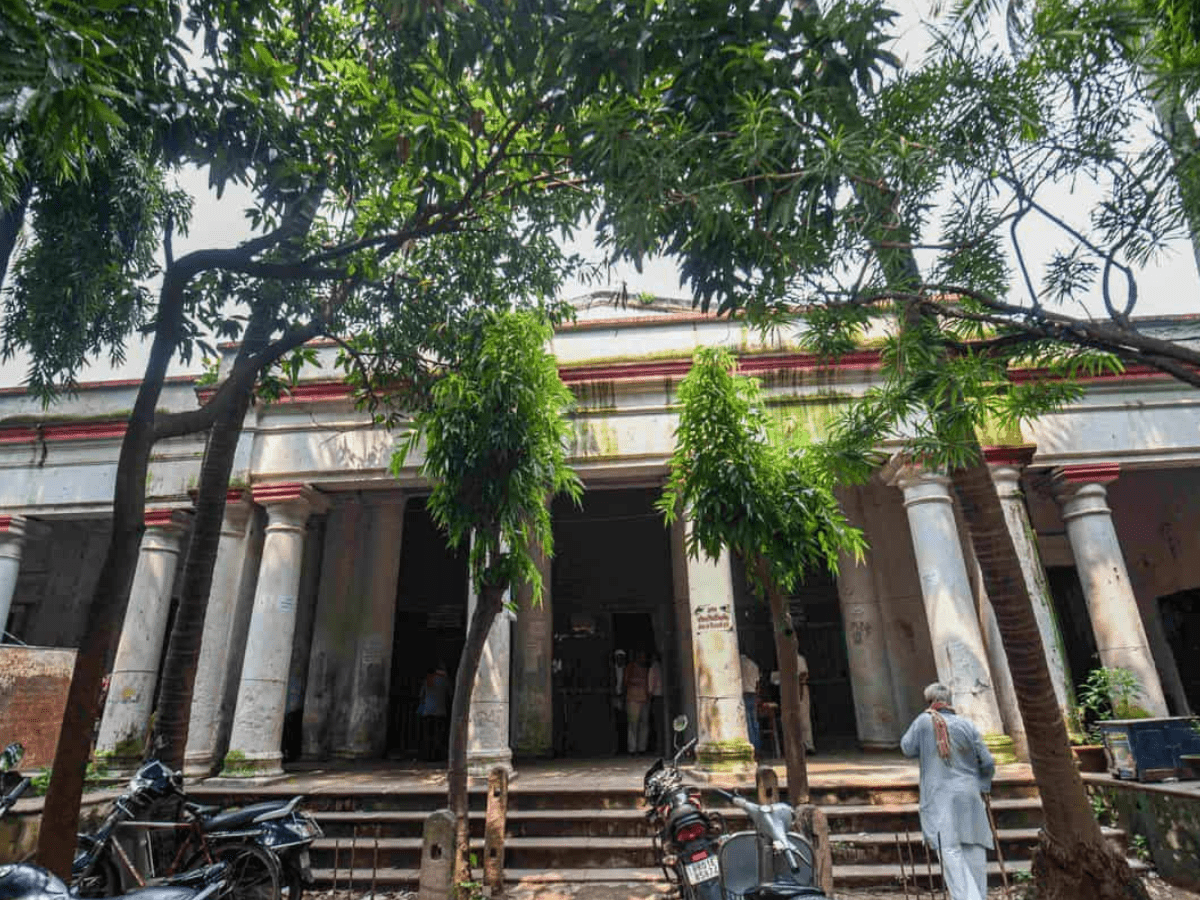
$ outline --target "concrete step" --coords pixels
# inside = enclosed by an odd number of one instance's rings
[[[924,841],[920,830],[902,833],[831,834],[831,847],[835,864],[860,865],[899,864],[914,861],[923,867],[926,856]],[[1007,829],[1001,828],[998,833],[1001,852],[1006,861],[1028,860],[1039,840],[1039,828]],[[1127,835],[1122,829],[1104,828],[1103,833],[1113,847],[1123,854],[1127,849]],[[935,859],[937,854],[931,850],[929,856]]]
[[[652,829],[645,817],[645,809],[615,807],[604,809],[513,809],[508,812],[507,834],[512,837],[559,836],[614,837],[651,837]],[[328,837],[349,840],[357,833],[360,840],[373,838],[378,828],[379,837],[420,837],[429,810],[390,810],[386,811],[318,811],[314,814]],[[866,832],[894,833],[911,831],[919,827],[919,807],[917,803],[849,804],[823,807],[833,833],[856,834]],[[1041,802],[1034,797],[992,801],[998,828],[1038,828],[1042,822]],[[726,819],[731,831],[749,827],[746,815],[734,807],[722,806],[716,808]],[[484,812],[479,810],[471,813],[471,832],[479,837],[483,834]]]
[[[658,862],[650,837],[644,836],[578,836],[541,835],[524,837],[508,837],[505,842],[505,865],[518,869],[546,869],[568,868],[589,869],[654,867]],[[373,868],[415,868],[420,865],[421,838],[362,838],[352,841],[328,837],[315,841],[312,850],[313,866],[320,868],[335,868],[342,869],[369,870]],[[922,836],[919,830],[901,833],[832,834],[831,841],[834,863],[852,865],[886,865],[914,861],[921,865],[926,856]],[[1028,860],[1038,840],[1038,829],[999,829],[1000,847],[1005,860]],[[1104,829],[1105,835],[1119,851],[1126,851],[1126,836],[1124,830]],[[478,853],[482,848],[482,842],[475,839],[472,850]]]
[[[665,891],[668,886],[661,869],[654,867],[629,868],[623,867],[571,869],[559,867],[529,871],[506,866],[505,882],[516,887],[543,884],[590,884],[619,883],[643,886],[645,890]],[[834,878],[837,889],[866,888],[890,888],[899,891],[906,882],[910,893],[918,888],[928,891],[931,879],[935,889],[941,886],[940,866],[935,862],[926,867],[923,860],[915,875],[912,867],[901,868],[898,864],[843,864],[834,866]],[[391,868],[375,871],[374,882],[381,890],[415,889],[419,882],[419,870],[415,868],[402,869]],[[352,885],[344,869],[337,872],[337,889],[369,890],[372,880],[371,870],[355,872]],[[1027,860],[1005,861],[1005,871],[1011,885],[1016,874],[1029,872],[1031,863]],[[313,869],[317,890],[332,888],[334,884],[332,869]],[[988,864],[989,884],[1001,884],[1000,865],[993,861]],[[1131,859],[1130,866],[1136,872],[1147,872],[1149,867],[1140,861]]]

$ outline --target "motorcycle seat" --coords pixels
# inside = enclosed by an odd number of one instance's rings
[[[746,900],[794,900],[794,898],[813,898],[813,900],[827,900],[826,896],[818,887],[784,883],[772,883],[752,887],[743,895]]]
[[[285,807],[289,801],[279,800],[254,804],[235,810],[218,814],[210,817],[202,816],[202,825],[206,831],[224,830],[243,827],[252,823],[254,819],[266,813]]]
[[[215,805],[205,805],[186,800],[184,807],[187,811],[202,819],[213,817],[221,812],[222,807]]]
[[[121,900],[188,900],[196,896],[196,891],[188,887],[164,885],[156,885],[135,890],[122,895]]]
[[[38,898],[42,900],[57,898],[64,900],[70,896],[66,885],[48,870],[31,864],[0,865],[0,900],[15,900],[27,898]]]

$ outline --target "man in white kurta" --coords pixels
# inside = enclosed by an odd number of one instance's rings
[[[945,881],[951,900],[986,900],[986,850],[993,847],[992,835],[982,794],[989,793],[995,767],[993,759],[975,725],[968,720],[957,716],[950,704],[950,690],[944,685],[936,683],[926,688],[925,697],[930,707],[915,719],[901,740],[901,750],[907,756],[920,758],[920,821],[925,842],[939,852]]]

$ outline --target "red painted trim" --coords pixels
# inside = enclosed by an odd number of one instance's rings
[[[1019,445],[1015,446],[988,446],[983,448],[985,462],[991,465],[1003,465],[1023,468],[1029,465],[1036,452],[1036,445]]]
[[[1063,466],[1056,470],[1055,475],[1056,479],[1069,484],[1108,483],[1119,477],[1121,464],[1113,462],[1101,463],[1083,464]]]
[[[0,515],[0,532],[6,532],[10,530],[13,518],[11,515]]]
[[[135,388],[141,386],[143,379],[116,379],[112,380],[103,380],[79,382],[76,387],[76,392],[95,389],[106,389]],[[164,384],[188,384],[194,382],[199,376],[195,374],[169,376],[164,379]],[[0,388],[0,396],[20,396],[30,394],[29,388],[22,386]]]
[[[83,423],[63,423],[59,424],[0,426],[0,444],[13,444],[30,443],[42,440],[49,442],[57,441],[114,439],[123,437],[127,427],[127,420],[109,420]]]
[[[301,496],[306,486],[304,483],[291,483],[265,484],[253,486],[252,491],[253,501],[261,505],[284,502],[297,499]]]
[[[154,527],[168,527],[175,524],[175,515],[179,510],[172,508],[148,509],[144,515],[144,523],[147,528]]]

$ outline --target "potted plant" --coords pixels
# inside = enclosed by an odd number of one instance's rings
[[[1100,667],[1092,670],[1077,692],[1078,705],[1073,708],[1069,729],[1072,735],[1072,748],[1081,771],[1096,772],[1121,769],[1129,752],[1128,743],[1107,736],[1101,722],[1147,718],[1151,715],[1136,702],[1142,693],[1140,683],[1130,670],[1119,667]]]

